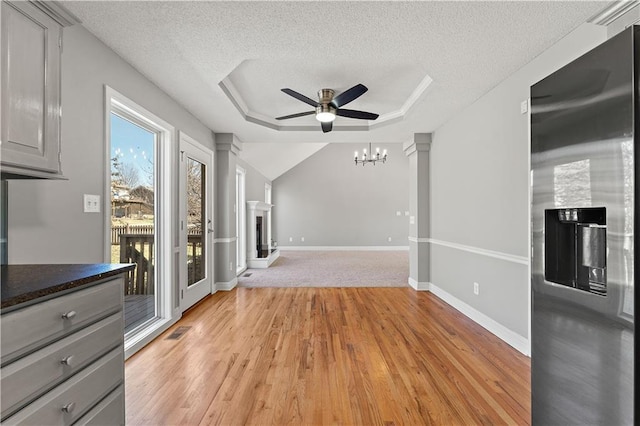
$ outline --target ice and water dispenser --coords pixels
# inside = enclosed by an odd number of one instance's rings
[[[565,208],[563,209],[551,209],[545,210],[545,280],[601,295],[606,295],[607,287],[606,254],[607,250],[606,225],[606,208]]]

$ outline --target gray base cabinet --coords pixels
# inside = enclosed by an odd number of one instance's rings
[[[88,287],[5,313],[0,316],[1,346],[0,390],[2,394],[0,419],[3,424],[46,425],[95,424],[124,425],[124,359],[123,278],[118,276]]]

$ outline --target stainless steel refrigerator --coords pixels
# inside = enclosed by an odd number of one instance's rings
[[[636,225],[638,217],[636,191],[640,174],[640,145],[640,79],[640,29],[631,27],[537,83],[531,87],[531,108],[532,250],[531,254],[532,316],[531,344],[532,358],[532,423],[539,425],[629,425],[640,422],[634,402],[636,383],[636,348],[634,310]]]

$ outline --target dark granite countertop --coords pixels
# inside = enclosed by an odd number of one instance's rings
[[[135,264],[26,264],[22,265],[2,265],[1,270],[1,287],[0,292],[1,300],[0,309],[4,312],[52,298],[71,291],[79,287],[86,287],[105,278],[117,275],[134,268]]]

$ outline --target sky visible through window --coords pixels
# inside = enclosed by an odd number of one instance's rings
[[[114,171],[114,163],[113,158],[118,157],[118,161],[124,169],[128,169],[130,174],[137,175],[137,179],[132,179],[136,184],[149,187],[153,187],[153,177],[154,143],[155,135],[152,133],[112,113],[111,118],[111,162],[112,174]]]

